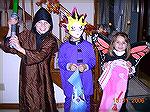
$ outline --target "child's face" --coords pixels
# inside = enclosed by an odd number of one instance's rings
[[[40,34],[44,34],[45,33],[49,30],[50,26],[50,25],[47,21],[43,20],[41,20],[37,22],[35,26],[36,27],[36,31]]]
[[[113,45],[114,49],[120,52],[123,51],[125,51],[126,47],[127,49],[127,44],[124,38],[125,37],[120,36],[119,35]]]
[[[84,28],[84,26],[79,25],[81,24],[75,23],[71,26],[71,27],[69,31],[70,35],[74,36],[73,37],[73,38],[80,39],[81,34],[82,35]]]

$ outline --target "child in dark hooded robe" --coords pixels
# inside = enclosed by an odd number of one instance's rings
[[[54,95],[54,91],[52,79],[50,73],[50,61],[51,57],[58,49],[57,42],[53,35],[52,34],[53,24],[51,16],[49,12],[44,8],[40,8],[36,13],[34,18],[33,20],[32,27],[31,31],[27,29],[20,33],[16,36],[11,36],[10,31],[11,33],[11,27],[10,27],[7,35],[1,45],[2,49],[7,53],[19,54],[20,57],[21,55],[20,73],[19,80],[19,108],[20,112],[40,112],[41,109],[44,112],[57,112],[55,100]],[[9,26],[18,22],[19,21],[12,18],[8,21]],[[13,45],[13,48],[10,47],[10,45]]]

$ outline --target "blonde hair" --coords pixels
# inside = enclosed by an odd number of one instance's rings
[[[127,47],[125,51],[127,55],[126,59],[128,59],[130,55],[131,47],[129,38],[127,34],[123,32],[117,32],[117,33],[113,35],[110,45],[108,53],[110,56],[113,56],[113,52],[112,54],[114,47],[114,41],[115,43],[119,35],[120,36],[124,38],[126,43],[127,43]]]

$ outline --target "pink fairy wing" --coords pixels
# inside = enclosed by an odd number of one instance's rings
[[[141,45],[141,42],[139,46],[137,43],[138,46],[133,47],[131,50],[131,54],[135,59],[139,59],[146,55],[150,50],[146,44],[146,42],[144,46],[143,43],[143,41]]]
[[[98,37],[98,38],[95,44],[97,48],[97,49],[101,51],[105,54],[107,53],[109,48],[109,44],[104,38]]]

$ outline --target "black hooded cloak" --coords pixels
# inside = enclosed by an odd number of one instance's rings
[[[56,104],[54,94],[54,90],[53,83],[50,72],[50,61],[53,54],[58,51],[57,41],[55,37],[51,34],[52,26],[53,26],[52,21],[51,15],[50,14],[46,9],[42,8],[40,8],[35,15],[34,20],[33,18],[33,23],[31,31],[27,29],[22,32],[18,34],[19,44],[20,42],[21,47],[25,49],[25,55],[18,53],[18,51],[13,48],[10,48],[3,40],[2,46],[3,50],[7,53],[9,53],[18,54],[21,58],[20,66],[19,83],[19,111],[22,112],[40,112],[40,110],[43,110],[43,112],[58,112],[56,106]],[[45,20],[52,25],[49,31],[42,35],[39,35],[36,31],[34,25],[40,20]],[[38,44],[38,49],[37,47]]]

